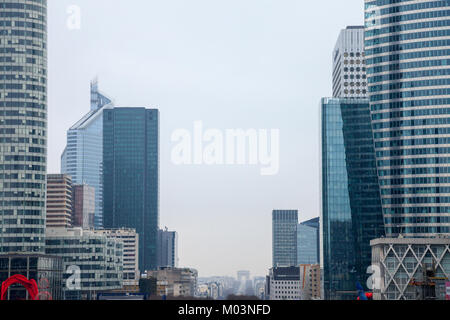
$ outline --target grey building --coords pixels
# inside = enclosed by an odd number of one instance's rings
[[[90,300],[95,298],[97,293],[123,288],[123,241],[92,230],[84,230],[80,228],[65,229],[63,228],[48,228],[46,239],[46,253],[55,256],[62,258],[63,266],[63,292],[65,300]],[[79,276],[79,283],[70,280],[72,276]]]
[[[298,210],[273,210],[272,215],[272,243],[273,249],[272,253],[273,259],[273,267],[284,266],[297,266],[297,237],[298,215]]]
[[[318,241],[319,237],[319,225],[315,226],[312,226],[306,222],[304,223],[300,223],[297,227],[297,264],[318,264],[320,260],[319,251]]]
[[[45,237],[47,130],[47,1],[24,0],[22,1],[2,1],[1,15],[2,21],[0,73],[0,147],[2,160],[0,164],[0,229],[0,254],[17,253],[44,253]]]
[[[381,1],[365,0],[365,48],[372,124],[384,219],[387,237],[395,237],[401,235],[408,237],[433,237],[438,234],[450,234],[450,179],[449,175],[450,151],[450,81],[449,76],[450,46],[448,22],[450,15],[450,1]]]
[[[102,204],[103,196],[102,173],[103,149],[103,109],[113,104],[112,100],[99,91],[97,79],[91,83],[91,102],[90,111],[69,129],[67,133],[67,145],[61,157],[61,172],[71,176],[73,184],[81,185],[86,184],[95,189],[95,219],[94,223],[96,228],[103,228],[103,209]]]
[[[106,108],[103,112],[103,199],[104,227],[108,229],[127,228],[134,228],[139,235],[139,268],[141,272],[157,268],[157,246],[159,223],[159,110],[142,108]]]
[[[178,267],[178,234],[174,231],[170,231],[166,228],[165,230],[158,230],[158,267],[171,267],[175,268]]]
[[[364,62],[364,26],[350,26],[340,32],[340,33],[333,52],[333,98],[366,98],[368,89],[366,75],[366,68]]]

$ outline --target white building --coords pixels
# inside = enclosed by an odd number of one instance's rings
[[[333,52],[333,97],[338,98],[366,98],[368,94],[364,48],[364,26],[350,26],[343,30],[342,30],[339,36]]]
[[[374,287],[374,300],[417,300],[430,299],[445,300],[445,286],[450,278],[450,237],[440,237],[436,238],[382,238],[371,241],[372,251],[372,268],[375,273],[372,277],[372,283]],[[430,284],[425,287],[424,284]]]
[[[271,268],[269,272],[268,281],[268,286],[266,294],[268,294],[270,300],[301,300],[301,290],[300,271],[299,267],[295,267],[283,267]]]
[[[300,293],[300,300],[321,300],[321,284],[320,277],[321,279],[320,265],[316,264],[303,264],[299,265],[300,271],[300,280],[301,284]]]
[[[46,233],[46,253],[50,255],[61,257],[63,261],[64,278],[63,289],[64,295],[66,300],[80,299],[84,300],[89,299],[95,299],[95,295],[100,292],[118,289],[122,289],[123,285],[123,242],[121,241],[93,231],[76,228],[67,229],[63,228],[47,228]]]
[[[123,242],[123,282],[124,286],[134,286],[138,285],[139,281],[139,235],[137,234],[135,229],[129,229],[124,228],[120,229],[107,229],[95,230],[96,233],[103,234],[107,235],[110,238],[117,239]]]

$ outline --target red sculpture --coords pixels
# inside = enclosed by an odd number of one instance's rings
[[[6,300],[8,288],[12,285],[18,283],[22,284],[25,287],[29,294],[31,298],[31,300],[39,300],[39,295],[38,297],[39,292],[37,284],[35,280],[33,279],[29,280],[25,277],[21,275],[14,275],[2,283],[1,290],[1,300]]]

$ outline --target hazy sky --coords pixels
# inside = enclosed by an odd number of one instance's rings
[[[160,225],[179,232],[180,265],[199,269],[199,276],[235,275],[237,270],[250,270],[253,275],[265,275],[271,264],[271,209],[298,209],[301,222],[319,215],[319,98],[331,95],[331,56],[339,31],[349,25],[361,25],[363,21],[363,0],[328,0],[318,1],[284,0],[49,0],[49,173],[60,172],[60,155],[66,144],[66,130],[89,110],[89,82],[98,75],[100,90],[112,97],[119,106],[158,107],[161,114],[161,148]],[[280,129],[280,171],[276,176],[261,176],[258,166],[176,166],[171,161],[171,134],[178,129],[193,130],[193,122],[201,120],[205,129]],[[81,10],[81,28],[73,31],[67,27],[67,8],[76,4]]]

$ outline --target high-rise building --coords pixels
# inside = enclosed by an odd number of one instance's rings
[[[424,237],[450,233],[450,179],[449,175],[450,151],[450,67],[450,31],[448,24],[450,13],[450,1],[411,1],[407,0],[389,1],[365,0],[365,49],[372,123],[380,184],[382,205],[387,236]]]
[[[49,228],[70,228],[72,225],[72,184],[71,177],[65,174],[47,174],[47,209],[46,226]]]
[[[73,227],[80,227],[84,229],[93,229],[95,225],[94,223],[95,219],[95,188],[85,184],[81,185],[73,185],[72,214],[72,223]]]
[[[317,230],[316,235],[316,251],[317,260],[316,264],[319,264],[320,262],[320,217],[318,217],[302,222],[301,225],[309,227],[314,228]]]
[[[134,228],[139,235],[139,268],[141,272],[157,268],[157,246],[159,223],[159,111],[155,109],[137,108],[109,108],[104,110],[103,139],[103,201],[104,227],[108,229],[125,228]]]
[[[45,237],[46,183],[47,129],[47,1],[25,0],[0,1],[0,17],[2,21],[0,39],[1,54],[0,65],[0,150],[1,154],[0,173],[0,226],[3,230],[0,234],[0,253],[44,253]]]
[[[321,262],[323,269],[323,283],[325,299],[355,299],[354,293],[356,280],[365,285],[369,275],[365,274],[371,263],[371,252],[370,241],[384,235],[384,230],[379,189],[370,119],[369,103],[367,99],[337,99],[323,98],[321,109],[321,184],[322,188],[321,199],[321,241],[322,245]]]
[[[301,223],[297,227],[297,264],[318,264],[320,260],[317,240],[319,233],[319,228],[314,227]]]
[[[174,231],[170,231],[166,228],[165,230],[158,230],[158,267],[174,267],[174,268],[178,267],[178,234]]]
[[[333,97],[338,98],[367,98],[367,89],[366,68],[364,62],[364,26],[350,26],[341,31],[333,52]]]
[[[98,89],[98,83],[95,79],[91,84],[91,110],[67,131],[67,145],[61,157],[61,172],[70,175],[74,184],[80,185],[87,184],[95,189],[95,227],[99,228],[103,227],[102,200],[103,192],[102,187],[103,135],[103,111],[104,107],[112,105],[112,100],[103,94]]]
[[[277,267],[281,266],[286,267],[297,265],[297,237],[298,215],[298,210],[273,210],[272,215],[272,244],[273,248],[272,252],[273,260],[273,267]]]

